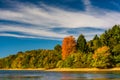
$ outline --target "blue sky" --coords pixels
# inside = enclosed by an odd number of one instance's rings
[[[120,14],[120,1],[118,0],[0,0],[0,57],[4,57],[13,54],[17,53],[19,51],[23,51],[35,49],[53,49],[56,44],[60,44],[62,43],[62,39],[67,36],[72,35],[77,39],[77,38],[80,34],[84,34],[86,39],[88,40],[92,39],[95,34],[99,34],[98,35],[102,34],[105,30],[110,28],[114,25],[120,23],[120,18],[119,20]]]

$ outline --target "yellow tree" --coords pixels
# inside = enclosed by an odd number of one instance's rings
[[[72,36],[67,36],[69,37],[65,37],[63,40],[62,45],[62,58],[63,60],[72,53],[74,53],[76,50],[76,42],[74,37]]]
[[[104,47],[101,47],[94,51],[96,52],[93,54],[93,59],[94,61],[93,66],[99,68],[106,68],[111,67],[111,61],[110,63],[111,58],[110,55],[111,57],[110,48],[106,46],[102,46]]]

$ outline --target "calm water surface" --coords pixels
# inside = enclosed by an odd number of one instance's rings
[[[0,70],[0,80],[120,80],[120,72],[53,72],[37,71],[24,71],[26,70],[16,71],[4,70]]]

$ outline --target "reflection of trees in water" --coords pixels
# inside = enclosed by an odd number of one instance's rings
[[[76,74],[77,73],[73,74],[75,73],[70,73],[64,72],[66,73],[63,72],[60,80],[120,80],[120,78],[113,78],[115,77],[110,74],[107,74],[103,73],[99,74],[91,73],[93,74],[89,73],[91,74],[87,73],[82,73],[84,74],[80,73]]]
[[[62,73],[62,76],[60,80],[82,80],[86,78],[84,78],[75,76],[72,74],[66,73]]]
[[[97,78],[95,79],[91,79],[94,80],[120,80],[120,79],[115,79],[103,78]]]
[[[66,73],[62,73],[62,75],[61,80],[68,80],[73,76],[70,76],[70,75]]]
[[[70,77],[66,76],[62,76],[61,80],[78,80],[79,78],[72,77],[68,76]]]
[[[9,77],[4,77],[3,80],[41,80],[42,77],[40,76],[7,76]]]

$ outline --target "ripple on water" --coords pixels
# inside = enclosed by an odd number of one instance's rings
[[[24,71],[26,70],[22,71],[24,70],[20,71],[13,71],[5,70],[7,71],[0,70],[0,80],[120,80],[120,72],[107,72],[103,73],[95,72],[96,73],[91,72],[85,73],[87,72],[53,72],[37,71]]]

